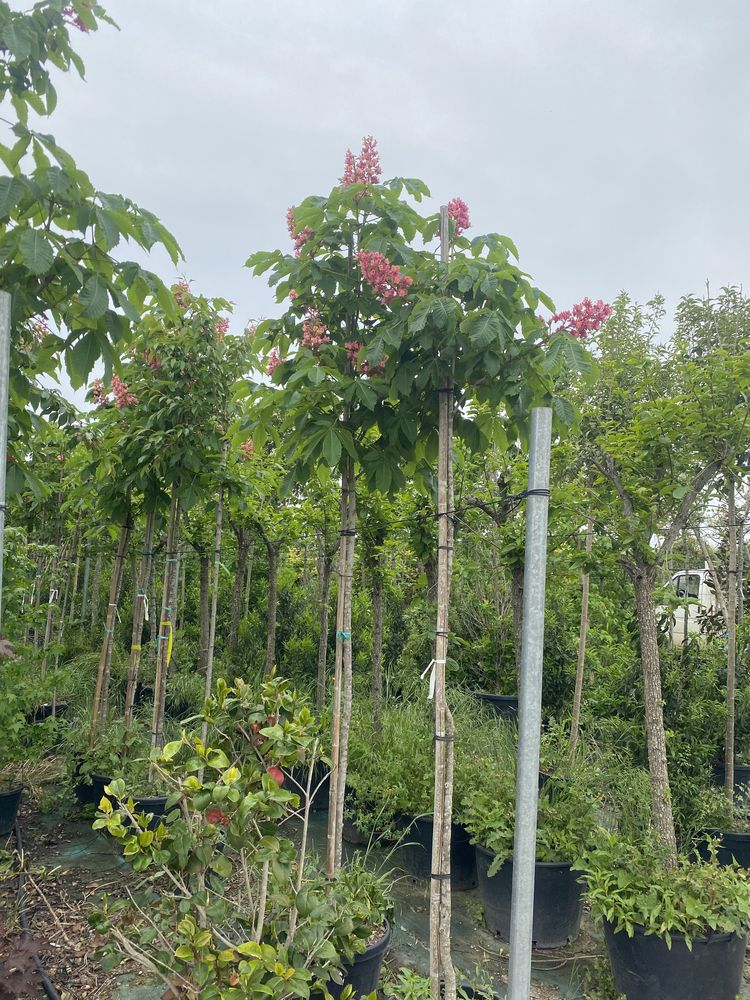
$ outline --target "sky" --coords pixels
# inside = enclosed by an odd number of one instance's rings
[[[384,176],[416,176],[427,182],[436,206],[458,195],[470,205],[472,235],[493,230],[511,236],[519,247],[521,264],[562,309],[586,295],[611,300],[622,288],[641,301],[660,291],[672,308],[681,294],[743,282],[750,263],[747,223],[750,204],[750,68],[746,56],[750,7],[744,0],[332,0],[104,0],[120,31],[108,27],[76,40],[87,67],[85,83],[68,74],[58,82],[59,106],[45,130],[52,132],[101,190],[122,193],[154,212],[179,240],[186,258],[176,270],[165,256],[153,254],[149,265],[168,281],[183,273],[200,293],[227,297],[235,303],[236,329],[279,310],[263,278],[253,278],[243,263],[254,250],[288,247],[286,208],[313,193],[326,194],[342,174],[345,151],[370,133],[378,140]]]

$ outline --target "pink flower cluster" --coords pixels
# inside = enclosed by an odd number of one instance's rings
[[[72,6],[69,5],[64,7],[62,13],[67,22],[74,26],[84,33],[89,33],[89,29],[84,22],[81,17]]]
[[[347,354],[348,361],[354,366],[355,365],[360,351],[363,345],[358,341],[350,341],[345,343],[345,347]]]
[[[112,375],[112,389],[114,396],[115,405],[119,410],[130,405],[134,405],[138,403],[138,399],[129,389],[128,385],[115,374]]]
[[[217,342],[223,342],[229,327],[229,318],[221,317],[216,321],[215,328]]]
[[[371,285],[380,301],[384,304],[388,304],[396,298],[405,298],[412,283],[411,277],[401,275],[399,267],[393,264],[382,254],[375,251],[371,252],[362,250],[358,253],[357,257],[363,278]]]
[[[291,289],[288,296],[290,300],[290,301],[294,302],[298,297],[298,293],[295,289]]]
[[[302,345],[312,350],[316,350],[326,344],[330,343],[330,337],[326,326],[321,320],[317,309],[311,308],[307,310],[307,317],[302,325],[303,334],[302,341]]]
[[[377,365],[371,365],[365,361],[361,362],[358,367],[360,372],[369,377],[380,376],[384,373],[388,358],[385,354]],[[364,345],[358,341],[350,341],[345,343],[345,347],[349,363],[356,369],[359,355]]]
[[[468,206],[461,198],[457,197],[449,202],[447,207],[449,217],[454,221],[455,227],[455,236],[460,236],[471,225]]]
[[[383,375],[388,361],[388,355],[383,355],[380,362],[376,365],[371,365],[365,361],[360,364],[360,370],[363,375],[370,377],[379,377]]]
[[[347,186],[353,184],[362,184],[367,187],[379,183],[382,175],[376,140],[371,136],[366,136],[363,140],[360,155],[356,158],[350,149],[346,151],[344,173],[340,180],[341,186]]]
[[[190,291],[189,284],[186,280],[182,279],[171,286],[172,294],[179,309],[187,309],[190,299]]]
[[[269,356],[266,368],[267,375],[272,375],[279,366],[284,363],[285,359],[281,357],[277,348],[273,348]]]
[[[580,302],[574,305],[569,310],[565,310],[553,315],[548,322],[551,332],[556,333],[564,331],[580,339],[584,339],[589,335],[598,331],[602,325],[612,314],[612,307],[601,300],[593,302],[587,297]]]
[[[156,354],[148,350],[143,350],[142,356],[145,363],[153,370],[158,370],[161,368],[161,364]]]
[[[294,244],[295,255],[299,257],[302,247],[313,237],[313,231],[311,227],[307,226],[299,229],[294,214],[294,206],[290,206],[287,211],[287,226],[290,237]]]
[[[241,445],[239,449],[240,455],[243,461],[246,461],[252,458],[254,454],[254,443],[252,439],[250,439]]]
[[[91,387],[92,401],[97,405],[105,405],[109,403],[109,394],[105,389],[101,379],[96,379],[92,382]]]

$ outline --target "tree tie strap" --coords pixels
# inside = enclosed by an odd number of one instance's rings
[[[356,537],[357,533],[355,529],[342,529],[339,533],[339,537]]]
[[[336,638],[341,640],[343,642],[351,642],[351,631],[347,630],[340,630],[336,632]]]
[[[143,647],[139,644],[140,645],[131,644],[131,652],[136,651],[141,651]]]
[[[450,880],[452,874],[448,873],[431,873],[430,878],[434,880],[437,880],[441,881],[446,880]]]
[[[433,658],[419,677],[423,681],[429,672],[429,679],[428,700],[432,701],[434,697],[436,679],[435,674],[435,666],[440,665],[445,665],[446,661],[445,659],[437,659]]]
[[[168,629],[168,635],[158,635],[158,641],[162,641],[166,640],[168,642],[167,651],[167,665],[170,664],[173,646],[173,626],[171,621],[167,620],[160,621],[160,628],[164,627]]]
[[[453,742],[455,739],[455,735],[443,734],[435,734],[432,740],[439,742]]]

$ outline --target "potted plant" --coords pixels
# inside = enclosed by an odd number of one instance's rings
[[[600,831],[597,844],[585,853],[579,865],[593,911],[603,917],[605,938],[617,990],[631,1000],[732,1000],[740,992],[750,916],[750,877],[745,869],[720,866],[712,849],[706,862],[680,857],[676,866],[664,865],[664,847],[651,835],[636,845],[618,834]]]
[[[548,775],[539,791],[534,900],[533,939],[537,948],[561,947],[578,936],[582,913],[583,891],[573,867],[581,852],[590,841],[596,825],[595,796],[581,775]],[[498,766],[497,758],[490,757],[473,762],[474,786],[462,798],[459,814],[475,845],[479,886],[487,927],[506,941],[510,939],[511,905],[515,819],[515,769],[511,766]]]
[[[691,824],[694,838],[699,855],[706,861],[715,850],[717,862],[722,865],[736,864],[750,870],[750,796],[746,791],[736,794],[731,802],[722,788],[704,788],[694,801],[694,811]],[[711,838],[716,843],[710,844]]]
[[[300,707],[287,682],[275,678],[262,684],[260,694],[239,680],[232,688],[219,680],[216,696],[208,701],[203,717],[207,727],[206,738],[187,729],[152,761],[171,790],[164,819],[153,829],[136,812],[122,780],[111,783],[94,825],[116,837],[134,868],[150,875],[133,899],[111,902],[105,898],[91,920],[106,940],[101,953],[112,962],[131,957],[160,976],[166,987],[165,997],[191,995],[221,996],[228,1000],[257,995],[306,997],[343,988],[347,979],[375,974],[388,940],[390,904],[384,877],[368,872],[359,862],[343,868],[332,881],[308,864],[309,803],[304,807],[299,848],[284,835],[287,822],[299,812],[300,798],[286,786],[285,771],[306,764],[313,771],[320,735],[307,707]],[[161,877],[171,886],[167,893],[156,888]]]
[[[395,858],[400,866],[415,879],[429,879],[431,873],[433,788],[433,737],[434,727],[429,704],[422,699],[404,703],[384,705],[381,729],[376,733],[364,710],[359,709],[356,724],[352,726],[348,772],[347,814],[357,830],[366,838],[376,835],[400,844]],[[477,884],[474,852],[465,829],[458,821],[451,826],[451,887],[456,890],[471,889]],[[457,759],[481,737],[476,724],[476,713],[470,712],[470,699],[456,695],[454,702]]]

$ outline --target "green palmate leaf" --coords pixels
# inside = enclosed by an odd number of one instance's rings
[[[88,318],[94,320],[100,319],[107,310],[108,302],[107,285],[101,276],[94,274],[88,278],[80,295],[80,301],[84,308],[84,315]]]
[[[33,274],[38,276],[48,273],[54,261],[54,251],[48,239],[39,231],[27,230],[19,238],[19,250],[28,269]]]
[[[1,37],[4,46],[11,51],[15,58],[21,61],[27,60],[31,54],[34,38],[27,24],[23,21],[13,21],[4,26]]]
[[[322,443],[321,450],[324,459],[329,466],[334,467],[338,464],[342,451],[341,443],[335,430],[331,429],[325,436]]]
[[[72,388],[77,389],[87,381],[95,363],[102,353],[97,335],[94,331],[88,331],[72,347],[67,354],[68,367]]]
[[[23,181],[17,177],[2,177],[0,180],[0,217],[4,218],[9,216],[11,211],[18,203],[24,194],[25,186]]]
[[[493,311],[484,311],[466,318],[461,325],[462,332],[468,336],[471,343],[481,350],[493,345],[497,345],[502,339],[503,330],[499,315]]]

